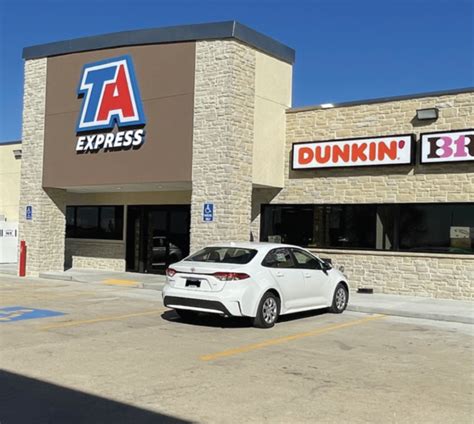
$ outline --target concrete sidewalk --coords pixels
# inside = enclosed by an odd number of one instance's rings
[[[351,293],[347,310],[352,311],[370,313],[376,313],[388,315],[443,321],[447,321],[470,324],[474,324],[474,302],[468,301],[438,299],[423,297],[407,296],[384,294],[367,294]]]
[[[40,273],[39,278],[59,280],[74,281],[84,283],[97,283],[137,288],[144,288],[148,289],[161,290],[165,283],[165,276],[163,275],[126,272],[114,272],[97,270],[81,269],[71,269],[61,272],[48,272]]]
[[[405,317],[474,324],[474,302],[470,301],[448,300],[423,297],[393,295],[387,294],[362,294],[351,292],[347,310],[356,312],[375,313]],[[39,274],[41,278],[59,280],[74,281],[83,283],[104,284],[134,288],[141,288],[152,289],[161,291],[165,283],[165,276],[161,275],[126,272],[113,272],[96,270],[76,269],[71,269],[63,272],[47,272]],[[0,274],[3,274],[2,268]]]

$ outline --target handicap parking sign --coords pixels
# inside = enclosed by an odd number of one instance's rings
[[[26,205],[26,209],[25,214],[26,220],[32,220],[32,215],[33,211],[32,210],[32,206],[28,205],[27,207]]]
[[[14,306],[8,307],[0,308],[0,323],[10,322],[30,319],[34,319],[65,315],[61,312],[43,309],[38,309],[20,306]]]
[[[214,219],[214,204],[212,203],[204,203],[203,208],[203,221],[206,222],[212,222]]]

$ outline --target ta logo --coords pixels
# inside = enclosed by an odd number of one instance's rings
[[[125,131],[119,131],[115,134],[108,132],[107,134],[99,133],[105,130],[112,130],[116,125],[120,129],[131,127],[143,127],[146,122],[132,60],[128,54],[98,62],[91,63],[84,66],[77,91],[79,97],[83,98],[82,105],[76,128],[78,134],[86,132],[95,134],[78,137],[76,148],[78,152],[105,150],[121,150],[141,145],[144,140],[144,128]]]

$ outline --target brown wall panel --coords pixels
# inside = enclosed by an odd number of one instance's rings
[[[48,58],[45,126],[43,187],[70,187],[92,185],[181,181],[191,181],[194,87],[195,43],[178,43],[174,44],[142,46],[95,51]],[[82,101],[76,94],[83,66],[89,63],[120,56],[128,53],[132,57],[147,123],[144,128],[146,132],[145,143],[138,149],[80,154],[76,152],[76,124]]]

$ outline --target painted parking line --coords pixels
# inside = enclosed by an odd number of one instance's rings
[[[350,321],[345,323],[332,325],[316,329],[312,331],[299,333],[293,335],[271,339],[258,343],[243,346],[223,351],[201,356],[199,357],[203,361],[210,361],[221,358],[233,356],[244,353],[284,343],[309,337],[313,337],[333,331],[366,323],[372,321],[384,318],[387,316],[378,314],[366,318]]]
[[[111,279],[107,279],[103,281],[103,284],[110,285],[122,286],[133,287],[138,287],[138,282],[136,281],[131,280]]]
[[[61,322],[40,327],[39,330],[44,331],[61,328],[72,327],[76,326],[92,324],[101,322],[114,321],[135,317],[160,314],[168,310],[164,308],[162,309],[156,309],[148,311],[141,312],[122,315],[110,316],[102,317],[86,320],[78,320],[63,322]]]
[[[0,308],[0,322],[2,323],[19,321],[24,320],[44,318],[64,315],[64,313],[57,311],[42,309],[30,308],[22,306],[13,306],[7,307]]]

